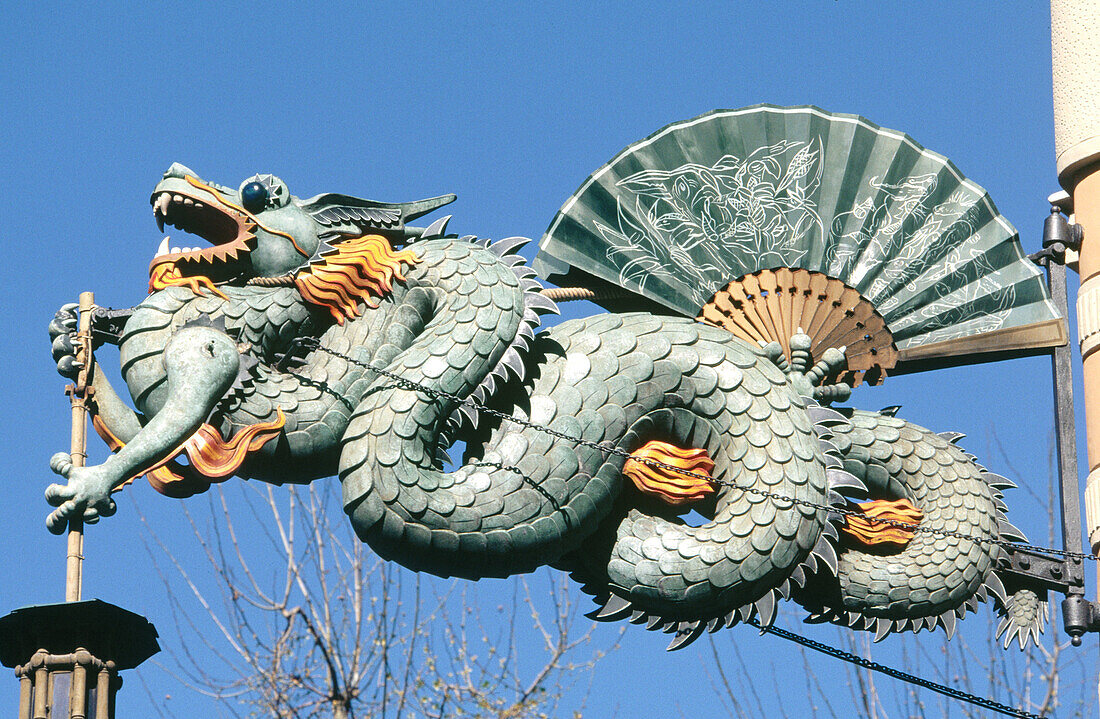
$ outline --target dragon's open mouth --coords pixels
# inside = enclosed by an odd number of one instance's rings
[[[150,200],[160,230],[167,224],[199,237],[211,243],[212,247],[204,248],[171,246],[169,236],[162,241],[150,265],[150,272],[160,265],[172,264],[182,276],[202,275],[216,282],[227,281],[240,274],[242,270],[237,261],[248,255],[255,243],[255,222],[249,215],[226,203],[217,191],[188,176],[189,187],[155,192]]]

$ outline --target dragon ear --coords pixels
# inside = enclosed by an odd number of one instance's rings
[[[335,193],[327,193],[305,200],[299,201],[299,206],[320,224],[326,227],[336,227],[342,225],[353,225],[363,231],[401,231],[404,227],[405,223],[429,213],[454,201],[457,197],[452,194],[406,203],[388,203],[373,201]]]

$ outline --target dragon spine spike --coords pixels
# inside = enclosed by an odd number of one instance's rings
[[[945,630],[948,639],[951,639],[955,634],[957,623],[957,619],[956,615],[952,610],[941,615],[940,616],[940,621]]]
[[[525,302],[528,307],[533,309],[541,314],[559,314],[560,312],[556,302],[546,296],[539,293],[531,293],[530,297],[525,297]]]
[[[939,436],[951,444],[957,444],[962,439],[967,436],[963,433],[952,431],[939,432],[938,435]]]
[[[531,239],[519,236],[514,236],[501,239],[487,246],[487,248],[499,256],[509,255],[514,254],[531,242]]]
[[[875,633],[872,641],[876,643],[881,641],[894,630],[894,624],[892,620],[882,618],[878,618],[875,622],[874,629]]]
[[[808,554],[801,566],[804,568],[804,571],[811,575],[816,574],[819,570],[819,555],[816,550],[816,543],[815,548]],[[821,535],[819,535],[818,542],[821,542]]]
[[[892,405],[879,410],[879,414],[885,416],[894,417],[898,414],[896,413],[901,409],[901,405]]]
[[[524,364],[515,346],[508,348],[502,357],[501,362],[502,366],[512,373],[511,374],[519,380],[523,379],[525,372]]]
[[[668,646],[666,651],[675,651],[683,648],[694,642],[705,631],[706,626],[703,622],[697,621],[679,623],[676,628],[676,636]]]
[[[1018,485],[1012,481],[998,474],[989,472],[984,472],[983,477],[989,486],[1000,490],[1017,488]]]
[[[1005,518],[1003,516],[998,518],[997,526],[998,530],[999,538],[1010,541],[1023,542],[1028,542],[1026,535]]]
[[[541,293],[542,289],[544,289],[541,284],[533,275],[525,271],[520,283],[522,288],[525,292],[537,292]]]
[[[615,621],[625,617],[633,612],[633,605],[627,600],[615,594],[611,594],[603,607],[587,615],[590,618],[599,621]]]
[[[812,553],[817,556],[829,569],[832,576],[836,576],[839,562],[835,549],[830,541],[823,541],[819,539]]]
[[[833,409],[817,405],[811,405],[806,407],[811,419],[814,423],[824,427],[828,427],[846,423],[848,421],[845,416]]]
[[[1007,593],[1003,584],[995,572],[990,572],[986,577],[983,585],[988,592],[994,596],[1001,606],[1005,606],[1008,600]]]
[[[440,238],[445,235],[447,226],[452,218],[451,214],[436,220],[430,224],[421,237],[421,239],[427,239]]]
[[[841,469],[829,468],[826,472],[828,482],[830,489],[840,492],[843,490],[852,490],[862,493],[869,491],[864,482],[851,473]]]
[[[754,604],[759,616],[759,620],[762,627],[766,627],[771,626],[776,615],[776,595],[774,590],[770,590]]]

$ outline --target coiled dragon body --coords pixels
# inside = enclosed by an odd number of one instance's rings
[[[413,206],[387,206],[337,195],[299,202],[271,175],[251,179],[237,191],[201,182],[188,169],[174,165],[152,197],[156,214],[208,238],[214,248],[160,255],[151,268],[154,292],[129,315],[119,337],[123,376],[139,414],[127,409],[101,377],[95,376],[101,430],[120,451],[99,467],[73,468],[63,456],[52,464],[70,483],[51,487],[51,529],[80,514],[91,520],[114,510],[108,493],[144,471],[166,493],[186,496],[222,476],[202,473],[200,433],[220,447],[249,432],[249,450],[222,461],[222,471],[274,482],[304,482],[338,473],[347,513],[358,536],[380,554],[414,569],[469,578],[510,575],[549,564],[570,572],[599,603],[598,619],[629,619],[677,634],[672,646],[683,646],[703,632],[752,618],[769,623],[778,597],[794,597],[815,617],[877,631],[946,627],[991,592],[1002,611],[1014,605],[996,575],[1001,540],[1021,538],[1002,516],[1001,481],[945,438],[886,414],[828,409],[813,401],[813,374],[715,328],[692,320],[643,313],[607,314],[561,323],[535,336],[540,314],[555,310],[518,254],[519,239],[495,243],[443,236],[441,224],[419,232],[403,226]],[[623,477],[627,458],[651,441],[702,452],[713,464],[703,497],[685,505],[668,504]],[[909,501],[924,513],[921,526],[954,534],[919,532],[899,550],[863,550],[837,534],[843,518],[832,511],[859,494]],[[1031,600],[1032,611],[1008,611],[1008,638],[1037,636],[1041,606]],[[440,454],[458,438],[467,442],[467,461],[448,471]],[[55,355],[67,365],[69,314],[54,323]],[[386,238],[396,231],[419,239],[394,253]],[[200,219],[212,209],[233,222],[226,222]],[[184,447],[192,467],[172,464]]]

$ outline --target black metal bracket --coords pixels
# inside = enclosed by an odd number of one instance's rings
[[[1081,560],[1077,558],[1057,559],[1047,555],[1020,548],[1007,548],[996,572],[1009,589],[1016,587],[1031,589],[1041,596],[1045,596],[1047,590],[1069,595],[1075,589],[1083,589],[1083,577],[1080,568]]]
[[[133,309],[118,309],[95,307],[92,312],[92,337],[94,346],[98,347],[105,342],[112,344],[118,344],[120,338],[126,322],[133,313]]]
[[[1080,646],[1082,642],[1081,637],[1088,632],[1100,632],[1100,605],[1087,599],[1081,594],[1070,594],[1061,603],[1064,627],[1074,646]]]
[[[1070,224],[1062,213],[1059,207],[1052,205],[1050,214],[1044,223],[1043,240],[1043,249],[1028,256],[1034,263],[1047,267],[1051,262],[1064,266],[1067,250],[1079,251],[1083,238],[1083,227],[1078,224]]]

